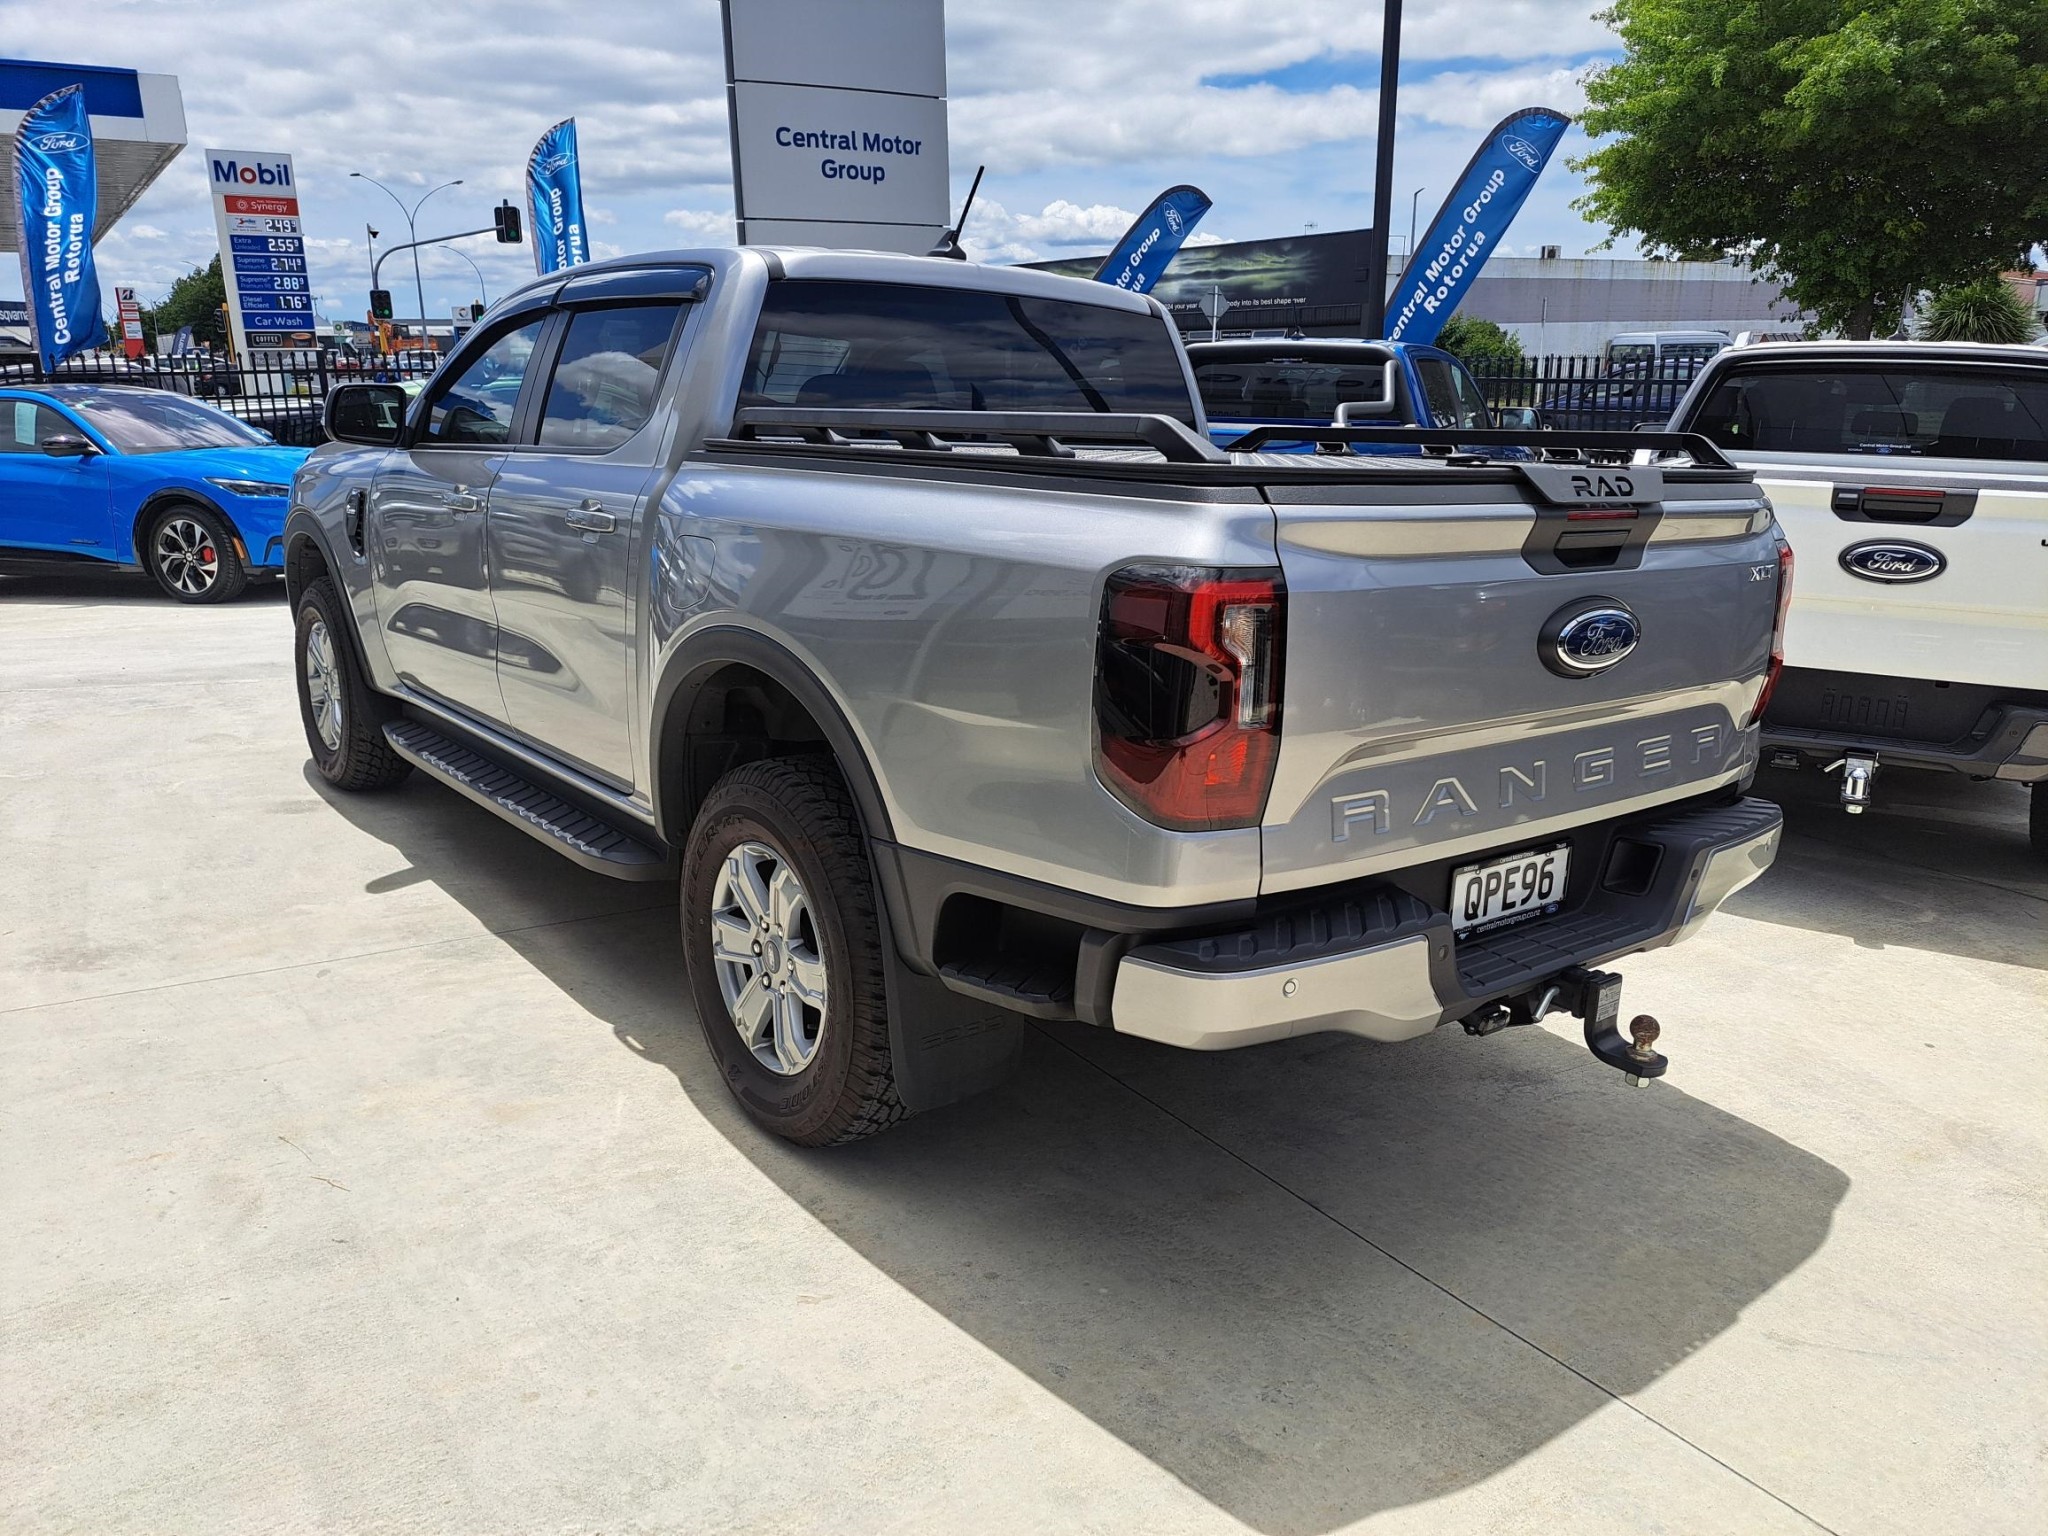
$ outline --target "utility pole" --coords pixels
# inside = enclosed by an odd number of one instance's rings
[[[1383,32],[1373,222],[1370,238],[1367,291],[1362,308],[1362,333],[1365,339],[1376,340],[1384,337],[1386,296],[1389,274],[1389,230],[1393,189],[1393,165],[1401,22],[1401,0],[1383,0]]]

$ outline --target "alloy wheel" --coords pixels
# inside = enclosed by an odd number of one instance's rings
[[[193,595],[203,594],[212,588],[219,576],[219,554],[212,536],[194,518],[174,515],[162,522],[155,536],[154,551],[158,567],[167,583],[178,591]]]
[[[331,634],[323,620],[315,618],[306,633],[303,658],[309,712],[320,741],[330,751],[338,750],[342,741],[343,715],[343,691]]]
[[[721,994],[742,1041],[765,1068],[785,1077],[800,1073],[815,1059],[826,1025],[828,1001],[827,973],[818,928],[808,896],[794,869],[775,849],[749,840],[727,853],[713,890],[710,939]]]

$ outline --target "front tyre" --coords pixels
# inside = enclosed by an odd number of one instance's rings
[[[407,778],[412,766],[391,748],[381,729],[391,710],[366,684],[342,626],[350,622],[339,597],[327,579],[312,581],[300,595],[296,616],[294,666],[302,720],[315,768],[328,784],[349,791],[389,788]]]
[[[2033,786],[2030,793],[2029,831],[2032,848],[2036,855],[2048,860],[2048,781],[2040,781]]]
[[[198,505],[181,503],[162,512],[152,523],[144,545],[145,564],[166,594],[183,603],[202,604],[229,602],[243,593],[249,579],[231,528],[218,513]]]
[[[749,1116],[765,1129],[802,1145],[827,1145],[860,1139],[906,1117],[892,1074],[879,920],[867,847],[843,780],[829,759],[805,757],[759,761],[731,771],[714,786],[696,818],[685,850],[681,901],[685,957],[700,1025],[723,1078]]]

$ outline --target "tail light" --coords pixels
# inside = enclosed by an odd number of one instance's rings
[[[1131,567],[1112,574],[1107,583],[1098,646],[1096,689],[1096,768],[1103,783],[1139,816],[1173,830],[1213,830],[1257,825],[1263,813],[1278,753],[1281,703],[1280,651],[1286,598],[1279,574],[1184,567]]]
[[[1769,662],[1763,684],[1747,723],[1754,726],[1761,721],[1782,672],[1784,664],[1784,639],[1793,586],[1794,558],[1792,548],[1780,535],[1777,544],[1778,568],[1777,601]]]

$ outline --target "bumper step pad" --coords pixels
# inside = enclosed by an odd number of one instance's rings
[[[384,725],[384,734],[394,750],[409,761],[586,868],[625,880],[650,881],[668,878],[674,871],[673,864],[652,846],[532,782],[499,762],[417,720],[401,720]]]

